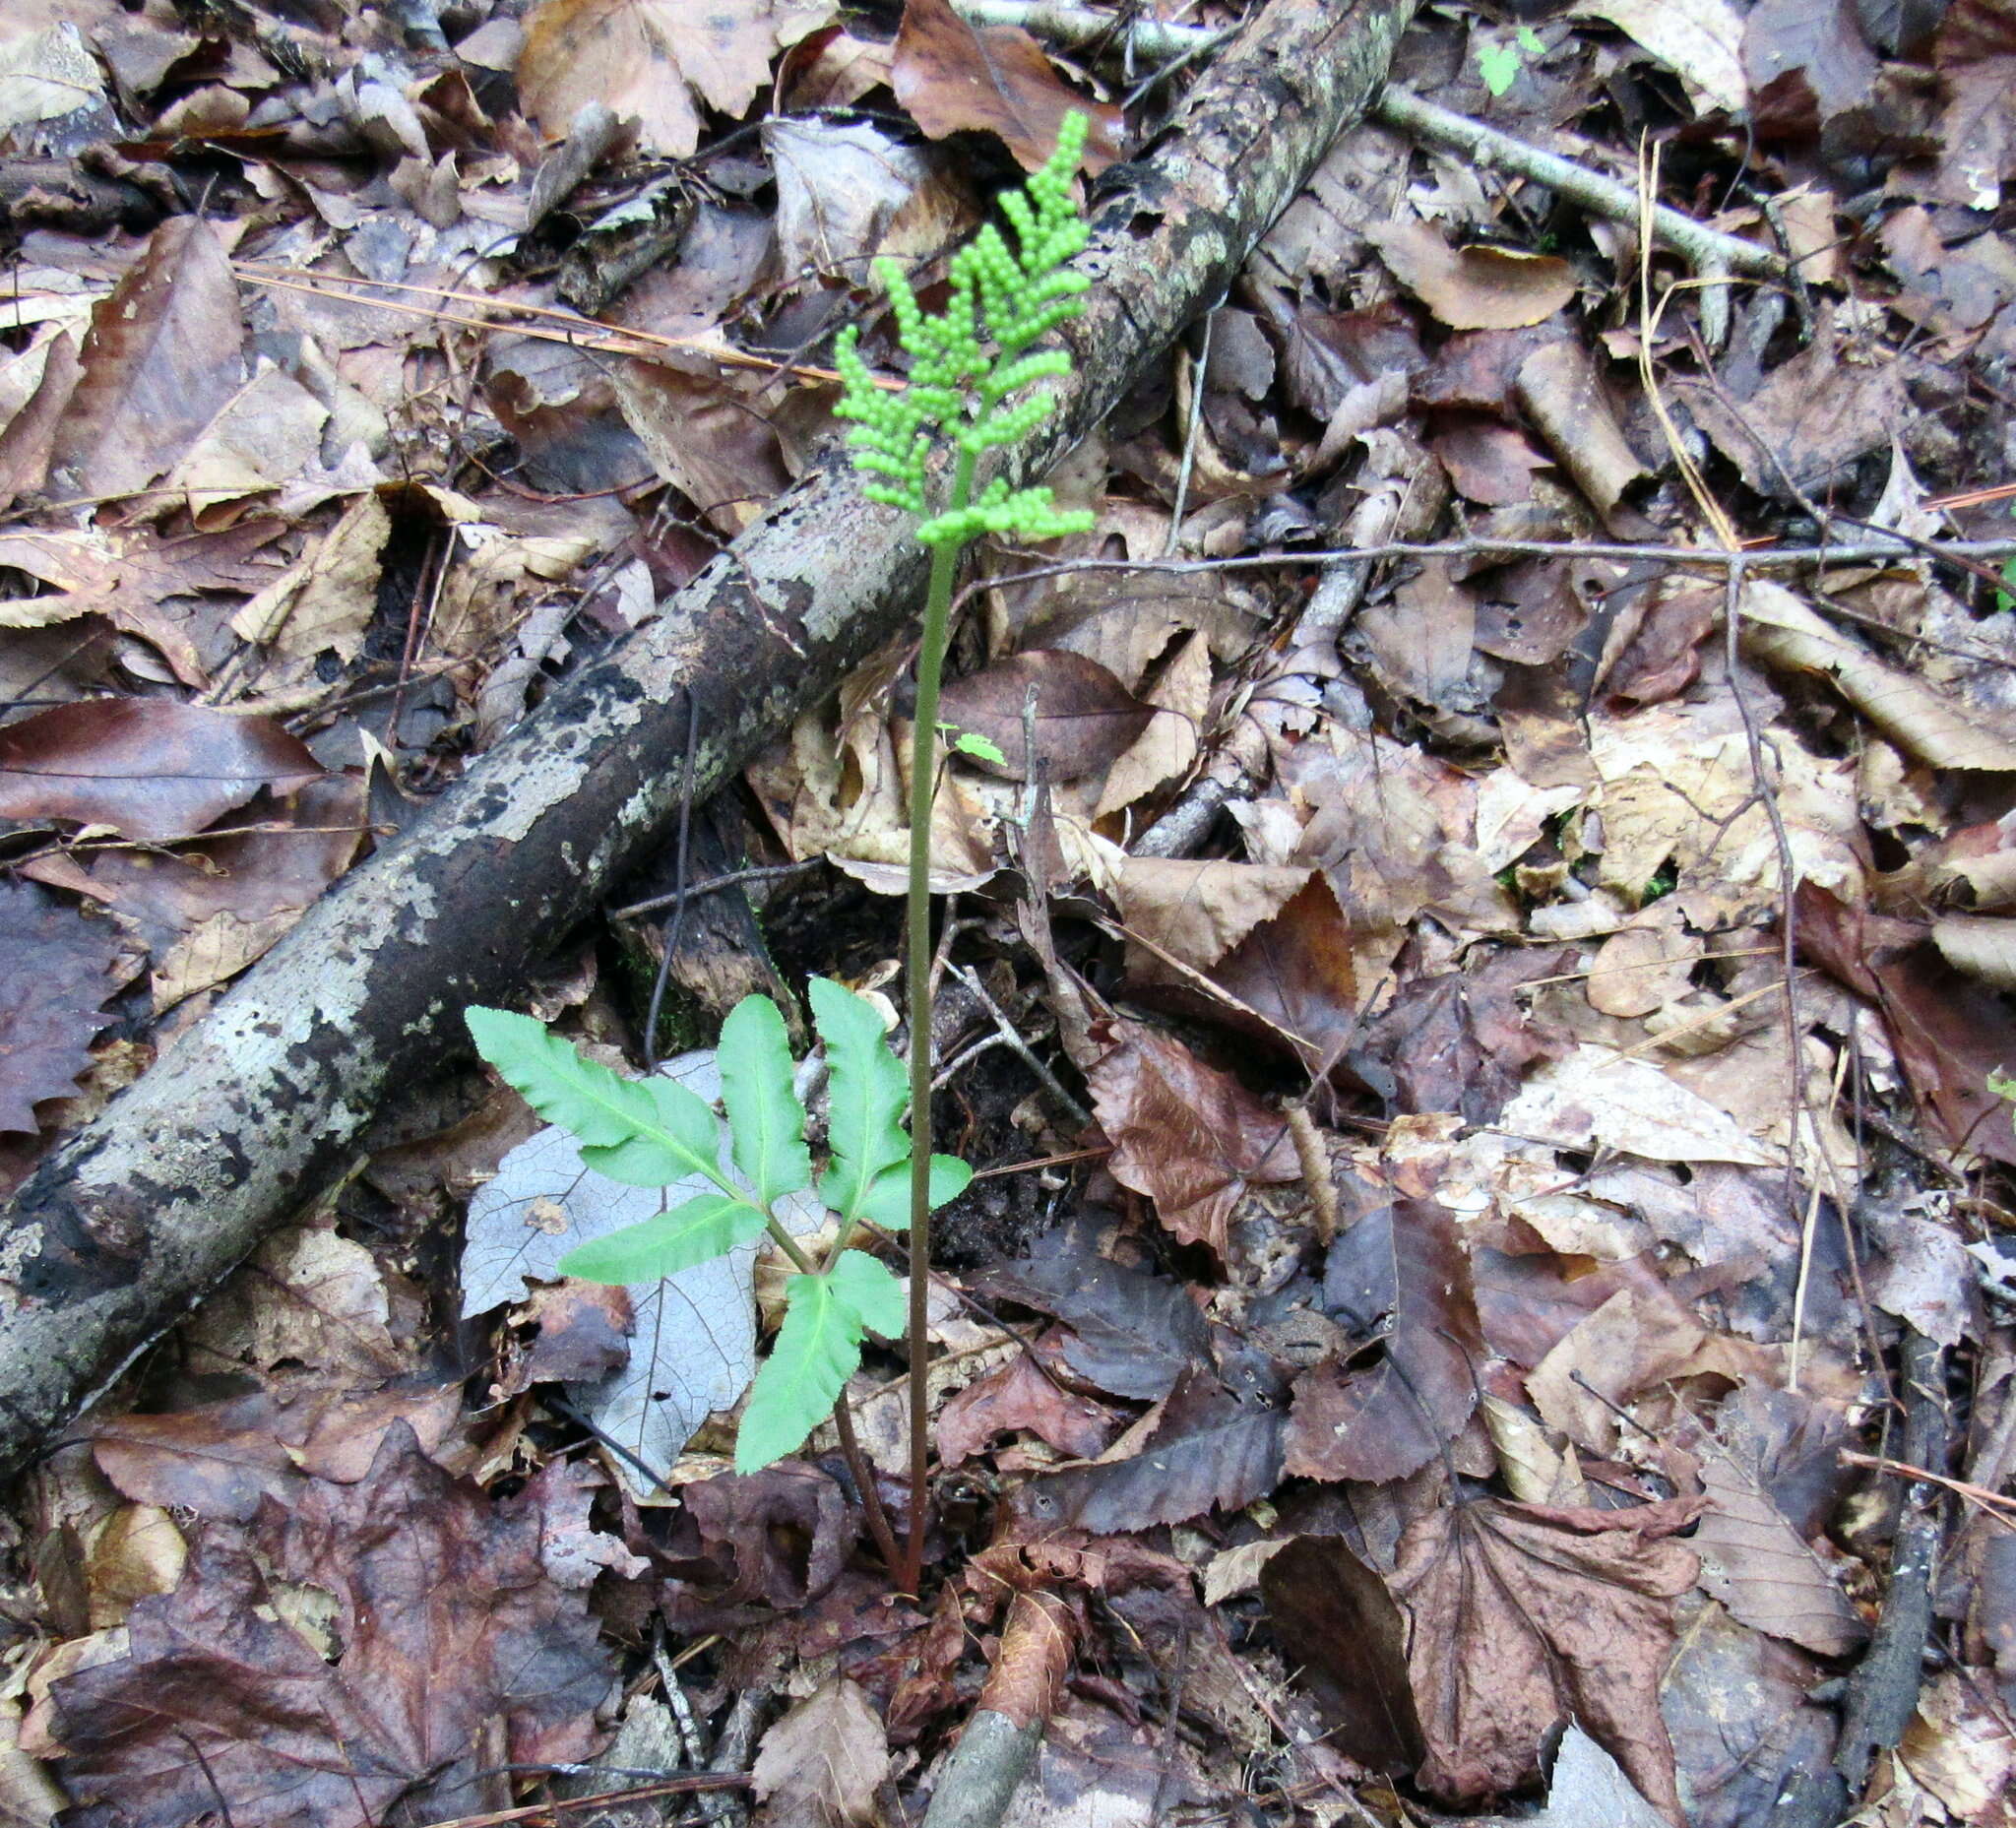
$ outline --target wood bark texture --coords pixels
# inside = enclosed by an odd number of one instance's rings
[[[288,1217],[351,1164],[364,1126],[383,1103],[468,1045],[461,1013],[470,1002],[511,1003],[528,976],[677,817],[691,694],[700,715],[691,791],[701,801],[901,627],[918,596],[925,563],[902,513],[864,503],[839,458],[805,479],[662,607],[658,619],[552,695],[399,839],[335,885],[280,944],[95,1119],[54,1151],[0,1214],[0,1476],[13,1472]],[[1219,303],[1250,250],[1381,84],[1413,0],[1272,0],[1200,79],[1170,125],[1137,161],[1108,173],[1083,266],[1096,280],[1086,314],[1067,329],[1077,364],[1053,420],[1015,467],[1034,474],[1092,428],[1198,313]]]

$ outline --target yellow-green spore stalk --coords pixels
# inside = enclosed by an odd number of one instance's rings
[[[908,385],[894,392],[880,389],[857,352],[858,330],[850,325],[836,342],[835,363],[846,387],[837,413],[856,423],[848,438],[865,496],[918,516],[915,536],[933,554],[918,662],[912,775],[907,957],[913,1148],[919,1163],[930,1155],[929,943],[929,838],[940,683],[959,555],[981,533],[1035,541],[1091,530],[1092,514],[1056,509],[1047,486],[1014,488],[998,476],[975,495],[976,469],[986,451],[1026,439],[1055,408],[1049,390],[1027,391],[1072,370],[1068,350],[1031,347],[1081,310],[1089,280],[1068,267],[1089,237],[1072,190],[1090,122],[1075,111],[1064,119],[1051,159],[1000,203],[1017,245],[989,223],[949,264],[950,296],[942,313],[925,315],[900,267],[885,257],[873,269],[890,297],[901,344],[912,359]],[[927,1465],[926,1304],[930,1201],[927,1176],[914,1174],[910,1237],[911,1509],[906,1560],[913,1591],[921,1562]],[[955,458],[942,499],[933,501],[931,460],[942,446],[951,446]]]

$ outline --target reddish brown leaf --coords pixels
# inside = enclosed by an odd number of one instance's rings
[[[787,1462],[750,1476],[724,1475],[681,1487],[680,1496],[710,1555],[732,1569],[732,1583],[719,1604],[736,1605],[759,1599],[782,1612],[801,1608],[831,1587],[842,1571],[852,1535],[847,1501],[835,1481],[815,1466]]]
[[[270,1507],[261,1524],[257,1559],[243,1534],[215,1526],[199,1538],[177,1590],[134,1607],[126,1655],[52,1684],[53,1731],[69,1754],[58,1767],[72,1796],[113,1802],[135,1828],[176,1828],[225,1807],[237,1828],[369,1828],[400,1797],[424,1821],[469,1812],[481,1804],[473,1774],[498,1761],[548,1762],[582,1758],[596,1743],[595,1712],[611,1678],[584,1594],[557,1579],[545,1559],[548,1542],[574,1543],[590,1496],[561,1466],[500,1505],[434,1466],[403,1427],[387,1437],[367,1480],[350,1487],[310,1481],[291,1514]],[[334,1662],[284,1621],[261,1560],[287,1581],[309,1583],[336,1598]]]
[[[1288,1434],[1288,1471],[1303,1477],[1381,1482],[1401,1478],[1421,1466],[1463,1427],[1476,1405],[1482,1344],[1467,1264],[1449,1211],[1432,1200],[1406,1200],[1373,1209],[1335,1241],[1325,1270],[1323,1309],[1354,1335],[1369,1336],[1385,1321],[1380,1361],[1357,1371],[1340,1356],[1297,1377]]]
[[[1424,1750],[1408,1674],[1405,1620],[1380,1577],[1337,1537],[1297,1537],[1271,1556],[1259,1575],[1259,1587],[1277,1635],[1325,1715],[1338,1750],[1378,1772],[1400,1772],[1419,1763]]]
[[[1690,1521],[1697,1506],[1677,1503],[1620,1512],[1552,1509],[1482,1498],[1440,1510],[1409,1526],[1388,1585],[1409,1615],[1408,1667],[1427,1753],[1418,1776],[1425,1789],[1463,1803],[1524,1788],[1540,1776],[1540,1754],[1554,1729],[1571,1716],[1613,1754],[1642,1793],[1671,1820],[1681,1822],[1672,1754],[1659,1707],[1659,1686],[1672,1644],[1671,1600],[1693,1585],[1699,1566],[1692,1552],[1661,1537]]]
[[[29,820],[60,819],[111,826],[130,838],[156,842],[199,832],[221,814],[250,800],[263,787],[290,792],[320,778],[324,772],[308,748],[270,718],[241,716],[166,700],[105,698],[55,706],[0,729],[0,815]]]
[[[1128,692],[1115,675],[1102,663],[1064,649],[1026,651],[943,687],[940,719],[958,730],[971,732],[991,741],[1006,760],[1000,765],[974,758],[984,771],[1013,780],[1025,780],[1030,770],[1028,740],[1029,705],[1033,695],[1036,756],[1055,781],[1067,781],[1110,767],[1147,727],[1155,710]]]
[[[98,1467],[122,1493],[139,1502],[188,1509],[209,1520],[246,1522],[257,1513],[262,1496],[289,1502],[308,1475],[350,1483],[366,1476],[390,1428],[401,1423],[429,1451],[438,1448],[460,1417],[459,1385],[421,1385],[349,1392],[324,1387],[291,1399],[261,1391],[195,1409],[159,1415],[108,1416],[92,1423],[89,1430]]]
[[[1988,1090],[1987,1078],[2016,1062],[2016,1025],[2000,1002],[1945,962],[1926,937],[1929,928],[1850,907],[1810,880],[1799,884],[1795,909],[1799,943],[1825,970],[1881,1010],[1894,1048],[1915,1096],[1934,1114],[1951,1143],[2005,1163],[2016,1163],[2016,1145],[2007,1103]]]
[[[1203,1365],[1186,1370],[1166,1400],[1157,1425],[1132,1458],[1041,1476],[1025,1488],[1029,1514],[1043,1527],[1076,1526],[1102,1536],[1199,1517],[1216,1506],[1229,1515],[1273,1490],[1282,1473],[1282,1418],[1278,1375],[1260,1353],[1247,1353],[1228,1361],[1224,1376]]]
[[[1550,467],[1552,459],[1536,449],[1524,433],[1514,427],[1480,414],[1460,414],[1442,421],[1428,446],[1443,465],[1459,492],[1473,502],[1495,507],[1531,500],[1535,472]]]
[[[1036,170],[1051,156],[1064,115],[1074,109],[1087,113],[1093,123],[1084,158],[1095,174],[1117,160],[1123,123],[1119,108],[1081,96],[1058,80],[1039,41],[1018,27],[974,27],[959,17],[947,0],[907,0],[894,54],[893,85],[898,99],[931,140],[964,130],[996,132],[1025,170]]]
[[[118,495],[144,488],[175,465],[243,380],[243,331],[236,285],[224,248],[201,214],[171,216],[155,230],[144,254],[110,294],[94,307],[77,385],[55,434],[52,468],[69,491],[83,495]]]
[[[1106,1166],[1117,1180],[1154,1200],[1161,1221],[1179,1240],[1206,1244],[1223,1262],[1228,1251],[1228,1221],[1249,1184],[1295,1180],[1300,1170],[1284,1122],[1228,1075],[1208,1067],[1175,1039],[1132,1022],[1114,1022],[1110,1028],[1111,1048],[1087,1075],[1097,1115],[1115,1148]]]
[[[1682,586],[1659,589],[1640,610],[1640,618],[1606,662],[1600,683],[1607,709],[1614,712],[1661,703],[1678,696],[1700,675],[1702,645],[1716,624],[1722,594],[1718,587]]]
[[[1354,1035],[1360,995],[1351,932],[1327,876],[1318,872],[1273,916],[1259,923],[1210,970],[1211,978],[1271,1024],[1312,1072],[1331,1066]]]
[[[70,1096],[91,1062],[90,1043],[110,1019],[99,1008],[115,988],[107,975],[120,946],[108,923],[94,922],[32,885],[0,881],[0,1131],[33,1132],[38,1128],[32,1106],[44,1100]]]
[[[1071,1458],[1092,1458],[1102,1452],[1113,1430],[1114,1417],[1090,1398],[1069,1394],[1044,1376],[1028,1353],[1019,1353],[1009,1363],[971,1384],[948,1400],[936,1420],[936,1435],[940,1464],[948,1469],[957,1467],[986,1446],[997,1433],[1027,1430]]]

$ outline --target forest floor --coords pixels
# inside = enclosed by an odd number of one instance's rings
[[[389,1102],[359,1156],[39,1457],[0,1510],[0,1825],[917,1823],[1027,1595],[1069,1648],[1018,1828],[1436,1822],[2011,1824],[2016,1762],[2016,1132],[2000,1080],[2016,1049],[2016,0],[1547,0],[1422,9],[1366,122],[1347,130],[1213,307],[1049,479],[1096,527],[1040,551],[979,548],[942,716],[1002,757],[950,765],[931,833],[947,926],[933,1035],[939,1141],[979,1172],[940,1225],[932,1298],[932,1539],[922,1593],[895,1593],[832,1431],[763,1474],[728,1471],[734,1412],[781,1306],[775,1265],[748,1255],[627,1292],[559,1277],[569,1247],[650,1212],[470,1060]],[[0,1192],[94,1120],[303,915],[566,681],[626,640],[838,444],[831,340],[855,322],[871,366],[901,372],[873,256],[929,284],[1076,105],[1093,113],[1087,195],[1125,181],[1239,15],[1214,0],[1105,21],[1078,10],[794,0],[9,0],[0,49]],[[751,991],[799,1011],[814,973],[898,1006],[912,646],[899,643],[691,816],[520,1000],[612,1065],[707,1075],[720,1017]],[[903,1355],[877,1345],[847,1394],[861,1451],[899,1511],[909,1471]],[[1641,197],[1704,227],[1641,249]]]

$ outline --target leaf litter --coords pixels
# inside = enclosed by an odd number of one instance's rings
[[[988,1175],[951,1213],[931,1309],[939,1536],[917,1604],[889,1597],[832,1445],[744,1481],[717,1453],[777,1298],[752,1250],[700,1283],[602,1291],[558,1278],[558,1257],[662,1202],[595,1175],[470,1073],[412,1091],[355,1175],[258,1253],[21,1488],[18,1740],[58,1801],[123,1822],[436,1820],[529,1800],[600,1746],[667,1680],[769,1822],[873,1821],[927,1797],[988,1665],[1007,1586],[1053,1586],[1081,1608],[1079,1669],[1026,1794],[1031,1821],[1158,1820],[1179,1799],[1317,1822],[1457,1806],[1502,1820],[1747,1823],[1832,1758],[1874,1624],[1911,1574],[1893,1558],[1898,1433],[1935,1398],[1952,1411],[1950,1562],[1927,1600],[1939,1656],[1854,1796],[1885,1824],[1999,1821],[2011,1682],[2007,1201],[2013,696],[2005,561],[1936,559],[1923,543],[2011,534],[2006,386],[2016,309],[2008,0],[1903,8],[1602,0],[1516,29],[1457,7],[1417,22],[1396,71],[1444,105],[1636,189],[1642,129],[1664,202],[1798,261],[1798,284],[1735,287],[1726,346],[1683,260],[1532,179],[1368,123],[1345,133],[1210,320],[1056,475],[1098,525],[1050,556],[1143,565],[1016,581],[1027,555],[988,553],[944,716],[991,748],[950,762],[932,813],[932,865],[957,921],[941,1016],[942,1126]],[[878,253],[928,276],[1077,105],[1094,113],[1092,173],[1140,154],[1199,61],[1132,96],[1138,50],[935,0],[869,8],[563,0],[391,12],[340,3],[284,12],[32,6],[0,26],[0,134],[38,184],[10,193],[0,378],[1,1177],[18,1182],[374,846],[755,519],[832,441],[821,360]],[[803,870],[749,890],[742,940],[680,975],[683,1032],[707,1040],[765,932],[772,983],[888,981],[907,825],[905,655],[879,656],[724,800],[725,859]],[[613,920],[528,990],[533,1007],[634,1063],[661,937]],[[1491,542],[1869,544],[1874,557],[1748,574]],[[903,1501],[901,1355],[873,1355],[850,1393],[886,1503]],[[1440,538],[1454,549],[1339,564],[1306,553]],[[1151,562],[1267,554],[1269,569],[1170,574]],[[1915,1341],[1940,1350],[1936,1390],[1899,1378]]]

